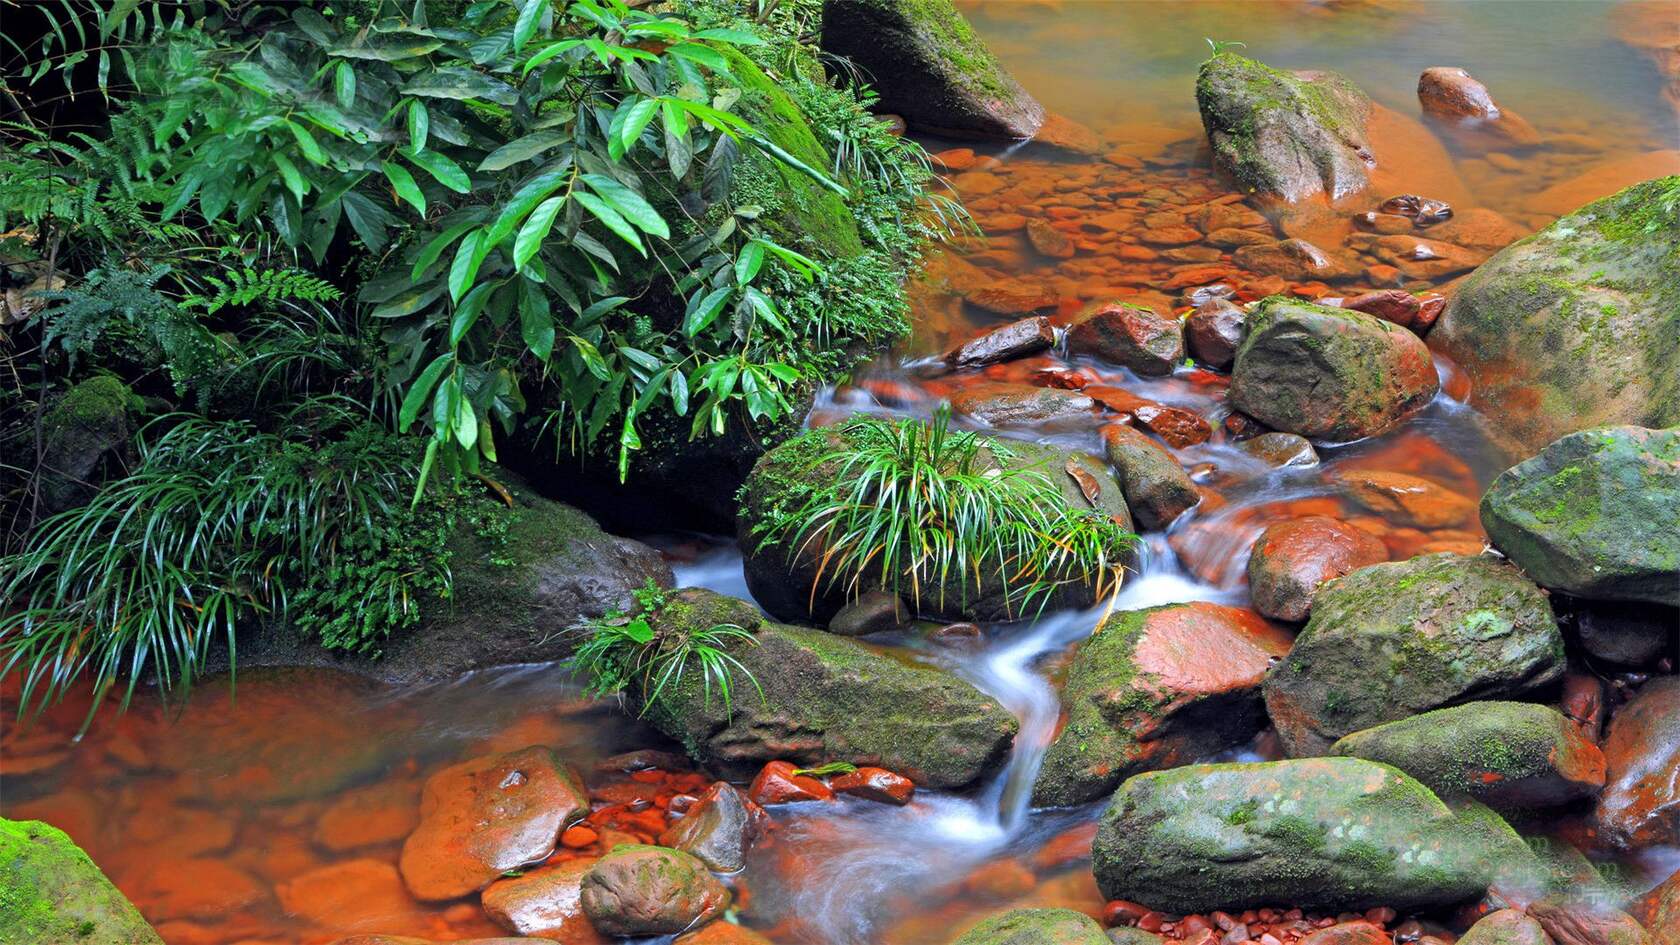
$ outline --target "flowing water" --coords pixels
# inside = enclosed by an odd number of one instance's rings
[[[961,300],[978,282],[1046,299],[1059,320],[1090,300],[1118,296],[1182,312],[1185,290],[1217,280],[1243,301],[1282,290],[1313,298],[1377,287],[1373,278],[1332,287],[1240,272],[1212,245],[1145,238],[1162,220],[1229,199],[1208,168],[1192,94],[1204,37],[1247,42],[1247,52],[1280,67],[1336,67],[1392,111],[1383,132],[1404,157],[1381,183],[1499,212],[1520,232],[1630,180],[1680,167],[1676,113],[1653,62],[1621,40],[1627,15],[1602,3],[1191,3],[1009,2],[964,5],[981,35],[1050,109],[1088,126],[1107,141],[1105,158],[1071,157],[1026,145],[949,159],[972,169],[949,178],[989,237],[967,243],[963,257],[935,256],[915,294],[915,338],[820,399],[813,424],[861,411],[921,416],[973,383],[997,381],[1114,388],[1203,415],[1215,426],[1212,439],[1177,451],[1206,493],[1203,504],[1163,534],[1152,534],[1115,606],[1124,609],[1191,599],[1245,605],[1244,564],[1251,541],[1267,523],[1314,512],[1371,520],[1326,482],[1334,470],[1377,469],[1421,475],[1471,498],[1505,465],[1484,419],[1462,403],[1466,381],[1443,360],[1443,395],[1398,430],[1365,442],[1322,446],[1320,466],[1274,469],[1238,450],[1222,430],[1224,377],[1194,368],[1150,380],[1117,368],[1047,354],[957,376],[927,377],[915,361],[1002,319]],[[144,692],[126,716],[106,712],[84,739],[72,740],[86,703],[74,699],[27,727],[8,722],[0,742],[0,813],[47,820],[69,831],[175,945],[318,943],[361,930],[454,939],[497,934],[472,901],[429,907],[408,900],[392,867],[426,775],[463,757],[539,743],[553,746],[588,776],[598,808],[592,824],[651,840],[664,799],[696,785],[678,778],[657,783],[592,771],[597,760],[629,749],[674,746],[609,705],[591,704],[555,666],[483,671],[445,685],[397,691],[320,669],[242,673],[235,699],[224,682],[201,686],[184,707],[164,706]],[[778,943],[941,944],[973,916],[1017,904],[1101,907],[1087,864],[1097,809],[1029,810],[1028,791],[1060,716],[1055,675],[1101,612],[1054,613],[1027,624],[988,626],[980,643],[957,649],[912,632],[873,641],[962,674],[1022,720],[1008,767],[970,794],[921,793],[903,809],[852,799],[777,808],[776,826],[735,881],[743,920]],[[1547,144],[1519,154],[1439,146],[1418,123],[1413,87],[1422,67],[1462,64],[1544,133]],[[725,540],[659,538],[683,583],[747,597],[738,554]],[[1396,558],[1431,549],[1479,550],[1483,538],[1473,517],[1430,531],[1368,521]],[[1020,235],[1021,215],[1075,222],[1076,260],[1036,256]],[[1100,416],[999,433],[1097,450]],[[1272,751],[1265,735],[1232,756],[1265,757]]]

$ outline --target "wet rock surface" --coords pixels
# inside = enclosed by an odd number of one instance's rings
[[[1218,369],[1230,368],[1245,330],[1246,311],[1225,299],[1211,299],[1200,304],[1184,321],[1185,338],[1190,355],[1197,361]]]
[[[956,939],[952,945],[1108,945],[1109,941],[1096,921],[1081,913],[1068,909],[1041,908],[1037,909],[1018,909],[985,919]]]
[[[616,848],[591,866],[582,877],[579,896],[583,912],[597,931],[612,936],[668,935],[687,931],[719,916],[730,904],[731,892],[709,872],[700,860],[683,852],[661,847],[631,844]]]
[[[1258,689],[1268,667],[1290,649],[1290,634],[1250,611],[1197,601],[1114,614],[1079,648],[1062,693],[1068,721],[1048,750],[1032,793],[1035,805],[1067,805],[1099,798],[1134,773],[1182,764],[1248,740],[1265,724]]]
[[[1680,844],[1680,677],[1668,676],[1648,681],[1638,694],[1613,717],[1603,745],[1607,766],[1607,782],[1595,814],[1599,831],[1612,845],[1627,848]]]
[[[1096,307],[1080,314],[1069,327],[1066,338],[1069,354],[1088,355],[1132,370],[1139,374],[1156,376],[1170,374],[1184,358],[1184,345],[1181,328],[1177,320],[1162,316],[1147,307],[1125,303],[1116,303]]]
[[[1305,620],[1319,585],[1363,567],[1387,561],[1390,555],[1381,541],[1366,531],[1325,516],[1307,516],[1268,526],[1252,547],[1247,572],[1254,609],[1269,617],[1290,622]]]
[[[493,922],[518,935],[552,939],[570,945],[595,945],[606,941],[594,928],[584,913],[581,901],[581,881],[597,861],[592,858],[577,858],[529,871],[520,876],[500,879],[485,889],[481,898],[485,913]]]
[[[1460,945],[1553,945],[1538,921],[1518,909],[1501,909],[1479,919],[1459,940]]]
[[[1337,738],[1374,725],[1470,700],[1521,695],[1557,681],[1564,671],[1564,643],[1545,596],[1513,567],[1492,558],[1441,553],[1366,567],[1319,587],[1310,618],[1287,657],[1268,674],[1265,686],[1267,709],[1287,751],[1294,756],[1323,753]]]
[[[747,853],[768,820],[768,815],[732,785],[719,781],[710,786],[678,820],[660,836],[660,844],[692,854],[713,870],[726,873],[737,872],[745,866]]]
[[[1144,529],[1158,530],[1165,528],[1200,501],[1201,497],[1190,477],[1170,452],[1144,434],[1126,424],[1108,424],[1102,431],[1105,453],[1110,464],[1116,469],[1127,504],[1135,521]]]

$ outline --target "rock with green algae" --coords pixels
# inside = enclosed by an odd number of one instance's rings
[[[64,832],[44,822],[0,819],[0,945],[162,945],[162,940],[136,908]]]
[[[1478,920],[1458,941],[1460,945],[1552,945],[1551,941],[1538,922],[1518,909],[1502,909],[1489,914]]]
[[[651,845],[623,844],[612,849],[584,874],[578,891],[581,908],[597,932],[620,937],[670,935],[687,931],[720,916],[730,905],[731,893],[698,858],[678,850]]]
[[[918,130],[963,138],[1030,139],[1046,122],[1045,110],[1007,73],[949,0],[824,0],[821,43],[823,51],[855,62],[881,96],[880,109],[898,114]]]
[[[1217,168],[1250,194],[1292,202],[1322,194],[1336,200],[1364,189],[1374,162],[1366,132],[1372,102],[1357,86],[1337,73],[1324,71],[1286,72],[1231,52],[1219,52],[1203,63],[1197,76],[1196,97]]]
[[[844,424],[807,431],[766,453],[741,490],[737,526],[747,584],[755,600],[769,613],[784,620],[825,624],[849,601],[844,580],[831,581],[832,572],[820,570],[821,542],[816,539],[800,547],[785,540],[769,540],[764,531],[778,517],[802,508],[813,494],[813,485],[836,481],[844,464],[846,450],[864,441],[861,427]],[[1057,487],[1069,508],[1096,508],[1129,530],[1133,522],[1121,487],[1104,461],[1088,453],[1021,441],[985,438],[975,472],[1007,468],[1036,470]],[[1008,596],[994,565],[977,584],[972,578],[952,578],[944,586],[900,594],[916,616],[962,620],[1000,620],[1020,618],[1022,606],[1018,587]],[[1053,609],[1091,606],[1096,600],[1096,587],[1070,583],[1054,592],[1046,606]],[[1124,560],[1130,547],[1111,549],[1117,560]],[[876,580],[868,577],[859,585],[873,589]]]
[[[1534,456],[1498,476],[1480,502],[1481,521],[1493,544],[1540,585],[1579,597],[1680,605],[1680,427],[1664,430],[1625,426],[1581,431],[1561,437]]]
[[[1106,795],[1133,773],[1178,765],[1245,743],[1266,725],[1259,687],[1270,664],[1289,651],[1291,635],[1251,611],[1203,602],[1171,604],[1113,614],[1080,647],[1069,670],[1062,695],[1068,721],[1048,749],[1033,789],[1033,804],[1043,806],[1078,804]]]
[[[43,449],[42,502],[47,511],[59,511],[83,504],[91,498],[95,487],[96,471],[105,457],[124,448],[134,430],[131,416],[140,404],[139,398],[118,378],[112,375],[98,375],[79,382],[55,400],[47,410],[42,425]]]
[[[1249,316],[1247,333],[1236,354],[1228,396],[1230,405],[1272,428],[1309,437],[1343,441],[1375,435],[1392,427],[1412,412],[1428,404],[1440,387],[1428,349],[1413,332],[1365,313],[1275,296],[1262,300]]]
[[[1352,756],[1390,764],[1418,779],[1441,796],[1470,796],[1508,814],[1561,805],[1596,794],[1605,784],[1605,760],[1602,751],[1557,710],[1538,704],[1503,701],[1480,701],[1433,711],[1359,731],[1338,740],[1330,749],[1332,755]]]
[[[1004,763],[1019,725],[1016,719],[991,697],[947,671],[900,658],[824,631],[773,623],[744,601],[693,588],[676,592],[651,620],[657,633],[733,624],[751,633],[751,639],[727,642],[723,649],[746,669],[732,669],[731,701],[726,704],[714,681],[709,691],[699,670],[688,672],[645,709],[650,723],[685,746],[692,756],[725,777],[744,781],[770,760],[787,760],[807,767],[835,761],[882,767],[908,776],[923,786],[948,790],[969,785]]]
[[[1429,344],[1465,369],[1471,380],[1470,404],[1497,421],[1495,428],[1523,458],[1569,432],[1620,423],[1659,428],[1680,424],[1680,289],[1680,175],[1643,182],[1589,204],[1499,252],[1462,281],[1429,337]]]
[[[987,917],[953,941],[953,945],[1110,945],[1099,923],[1085,914],[1066,908],[1022,908]]]
[[[1101,819],[1092,850],[1094,874],[1104,898],[1133,900],[1151,908],[1182,913],[1235,910],[1285,902],[1306,909],[1344,910],[1384,905],[1404,910],[1448,905],[1480,896],[1493,881],[1532,875],[1538,867],[1526,844],[1498,815],[1481,805],[1450,807],[1416,780],[1387,765],[1351,758],[1315,758],[1276,762],[1195,765],[1134,776],[1117,791]]]
[[[1335,740],[1356,731],[1438,708],[1481,699],[1519,696],[1558,681],[1565,668],[1564,642],[1544,593],[1511,565],[1492,557],[1439,553],[1362,568],[1322,585],[1314,598],[1311,615],[1287,657],[1271,668],[1263,687],[1267,710],[1288,753],[1294,757],[1323,754]]]

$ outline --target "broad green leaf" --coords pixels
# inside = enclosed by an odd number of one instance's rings
[[[457,249],[448,278],[448,287],[452,302],[458,303],[475,277],[483,257],[477,252],[483,240],[483,230],[475,230],[464,238]]]
[[[737,284],[744,286],[750,284],[761,269],[765,252],[765,248],[763,244],[755,240],[746,244],[735,260],[734,269]]]
[[[540,250],[551,229],[557,215],[564,205],[566,197],[562,195],[549,198],[536,207],[521,227],[515,240],[513,259],[516,270],[523,270],[526,265]]]
[[[434,283],[417,287],[405,293],[380,304],[370,312],[370,317],[386,319],[407,317],[425,308],[444,293],[445,285]]]
[[[399,431],[406,434],[412,426],[429,395],[443,373],[451,364],[454,356],[450,353],[445,353],[435,358],[413,383],[406,394],[399,411]]]
[[[385,62],[395,62],[423,56],[439,49],[445,44],[439,39],[396,34],[371,34],[368,42],[361,44],[345,44],[334,47],[327,52],[331,55],[347,58],[374,60]]]
[[[478,420],[471,403],[464,395],[458,402],[452,426],[457,441],[464,450],[472,450],[477,441],[478,427]]]
[[[477,169],[484,172],[501,170],[521,162],[537,157],[554,147],[570,140],[571,133],[551,130],[534,133],[505,144],[489,154],[480,164]]]
[[[438,152],[429,150],[419,151],[411,149],[403,149],[399,152],[413,164],[425,170],[442,185],[458,193],[467,193],[470,188],[470,178],[454,161]]]
[[[398,196],[409,203],[423,216],[426,212],[426,198],[412,176],[404,167],[389,161],[382,162],[382,169]]]
[[[272,152],[272,159],[285,185],[297,200],[300,205],[307,190],[307,184],[296,166],[283,152]]]
[[[455,224],[427,243],[417,258],[410,275],[412,281],[419,281],[427,269],[440,257],[444,250],[464,233],[479,225],[479,221],[475,219]]]
[[[562,54],[568,50],[583,44],[583,40],[569,39],[549,44],[528,59],[523,66],[521,74],[526,75],[535,68]]]
[[[356,98],[357,83],[354,69],[349,62],[341,61],[336,66],[334,72],[334,86],[336,99],[341,108],[351,108]]]
[[[689,388],[687,379],[681,370],[673,370],[669,382],[669,392],[673,410],[678,417],[686,415],[689,404]]]
[[[497,286],[495,282],[487,282],[473,287],[460,302],[452,316],[449,335],[449,345],[454,346],[458,345],[475,323]]]
[[[547,362],[553,351],[556,333],[554,323],[547,298],[543,293],[532,288],[528,282],[522,289],[520,302],[521,336],[530,350],[539,360]]]
[[[722,54],[711,48],[701,44],[691,43],[680,43],[667,48],[666,53],[697,63],[718,72],[729,73],[728,61]]]
[[[636,98],[631,100],[615,114],[613,122],[609,130],[609,154],[616,162],[631,150],[658,110],[659,100],[646,98]]]
[[[483,100],[510,107],[518,102],[518,92],[512,86],[473,70],[460,67],[445,67],[421,75],[403,87],[401,92],[410,95],[461,100]]]
[[[685,335],[692,338],[709,326],[713,322],[732,296],[733,288],[729,286],[722,286],[714,290],[699,300],[685,316],[682,329]]]
[[[594,344],[578,335],[569,335],[569,339],[588,370],[599,379],[604,381],[611,379],[611,373],[598,349]]]
[[[519,51],[535,34],[541,22],[543,14],[549,9],[549,0],[526,0],[514,27],[512,41],[512,47],[515,52]]]
[[[429,114],[425,105],[415,98],[409,102],[407,127],[408,129],[411,149],[416,152],[424,151],[429,131]]]
[[[647,257],[647,252],[635,229],[619,214],[600,199],[591,194],[575,190],[572,197],[610,230],[632,246],[640,255]]]
[[[585,174],[581,178],[597,195],[622,216],[644,232],[663,238],[669,238],[669,228],[658,212],[638,193],[614,179],[603,174]]]
[[[487,246],[492,247],[499,244],[511,235],[524,217],[532,211],[535,206],[547,198],[566,181],[570,173],[569,168],[561,167],[542,172],[520,187],[504,205],[501,212],[487,230]]]

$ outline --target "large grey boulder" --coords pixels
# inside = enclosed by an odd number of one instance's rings
[[[1680,424],[1680,278],[1680,175],[1643,182],[1579,209],[1496,254],[1462,281],[1429,337],[1429,344],[1462,366],[1472,379],[1470,403],[1497,422],[1513,449],[1526,456],[1565,434],[1597,426],[1629,424],[1658,428]]]
[[[1481,501],[1481,521],[1494,545],[1541,585],[1580,597],[1680,605],[1680,428],[1660,430],[1626,426],[1583,431],[1562,437],[1531,458],[1503,472],[1493,483]]]
[[[1385,905],[1404,910],[1448,905],[1480,896],[1494,879],[1533,868],[1532,855],[1522,840],[1497,814],[1477,804],[1452,809],[1416,780],[1387,765],[1351,758],[1315,758],[1255,764],[1201,764],[1138,775],[1125,782],[1104,811],[1093,846],[1093,870],[1104,898],[1133,900],[1155,909],[1184,913],[1242,909],[1283,902],[1306,909],[1343,910]]]
[[[713,770],[731,779],[746,780],[767,762],[780,759],[808,766],[838,761],[885,768],[906,775],[922,786],[945,789],[967,786],[1004,763],[1019,722],[995,700],[948,671],[896,658],[853,640],[821,631],[769,622],[749,603],[699,589],[676,592],[651,620],[657,634],[729,624],[747,631],[752,639],[726,642],[725,649],[752,677],[734,668],[730,703],[694,668],[645,709],[649,721]]]

